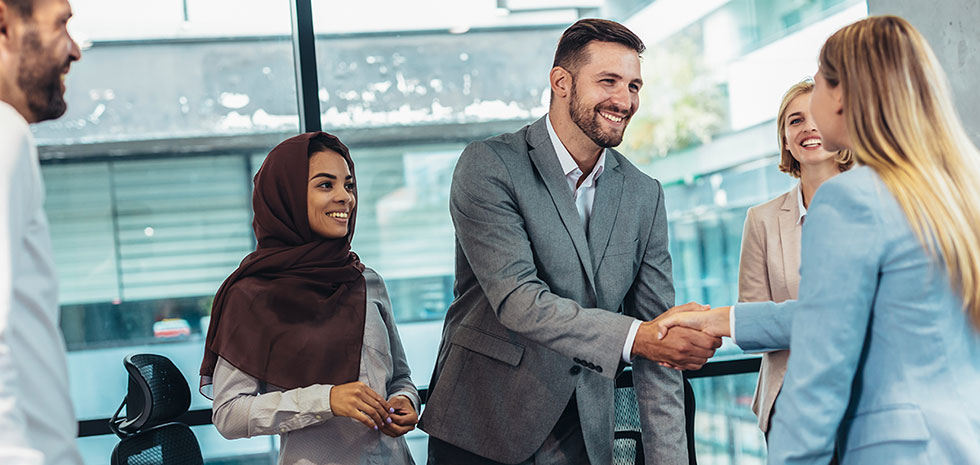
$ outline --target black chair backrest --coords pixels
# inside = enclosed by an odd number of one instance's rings
[[[168,423],[142,431],[135,435],[123,439],[113,450],[110,465],[203,465],[202,453],[196,438],[188,426],[180,423]]]
[[[129,374],[128,393],[123,403],[126,407],[126,417],[118,420],[118,414],[113,416],[112,424],[119,435],[124,436],[134,434],[138,431],[171,421],[188,410],[190,403],[190,391],[186,380],[174,364],[165,357],[153,354],[135,354],[125,357],[123,363]]]
[[[173,363],[165,357],[152,354],[134,354],[124,358],[123,363],[129,375],[128,392],[122,403],[110,420],[110,427],[122,440],[112,452],[111,465],[203,465],[203,459],[198,442],[190,428],[173,420],[186,412],[190,405],[190,390],[184,377]],[[126,409],[125,417],[119,417],[124,405]]]

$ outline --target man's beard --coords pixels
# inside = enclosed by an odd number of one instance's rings
[[[57,64],[43,48],[39,36],[36,31],[27,31],[24,36],[23,49],[20,58],[17,84],[24,93],[27,100],[28,109],[34,117],[34,122],[38,122],[58,118],[64,114],[67,107],[61,87],[61,73],[68,66],[68,62]]]
[[[570,116],[573,122],[596,144],[601,147],[605,148],[616,147],[622,143],[624,131],[607,133],[603,131],[597,118],[603,118],[598,113],[599,107],[589,107],[584,102],[580,102],[577,95],[575,82],[573,81],[570,97],[571,103],[569,110]],[[625,118],[627,123],[631,114],[627,114]]]

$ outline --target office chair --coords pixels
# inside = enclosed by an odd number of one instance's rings
[[[187,411],[190,405],[190,390],[184,377],[170,360],[163,356],[151,354],[135,354],[124,357],[123,363],[129,375],[128,393],[110,421],[110,429],[123,440],[112,451],[111,465],[203,465],[203,458],[196,438],[188,426],[173,420]],[[122,407],[126,406],[126,416],[119,418]]]
[[[638,403],[633,385],[632,372],[628,370],[617,375],[615,394],[615,428],[613,454],[613,464],[618,465],[644,465],[645,461],[643,449]],[[687,443],[689,459],[689,465],[697,465],[694,436],[694,416],[696,409],[695,398],[693,390],[685,372],[684,377],[685,428],[687,433]]]
[[[615,427],[613,451],[613,465],[643,465],[645,462],[642,444],[642,438],[640,425],[639,410],[634,389],[631,382],[629,386],[615,388]]]

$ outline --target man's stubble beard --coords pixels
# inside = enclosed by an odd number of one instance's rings
[[[61,87],[61,72],[68,66],[68,62],[57,64],[43,48],[39,35],[35,30],[27,30],[24,35],[22,52],[20,56],[17,80],[17,85],[24,93],[28,109],[33,116],[34,122],[39,122],[58,118],[65,113],[67,106]]]
[[[599,146],[605,148],[615,147],[621,144],[625,130],[625,125],[622,132],[618,133],[607,133],[602,130],[597,118],[601,118],[597,111],[597,107],[588,107],[586,104],[579,101],[577,93],[577,84],[573,78],[570,99],[569,113],[572,120],[591,140]]]

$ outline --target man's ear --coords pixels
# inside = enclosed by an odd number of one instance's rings
[[[567,70],[560,66],[554,66],[551,71],[549,77],[552,95],[562,98],[567,98],[570,93],[572,84],[572,76]]]

